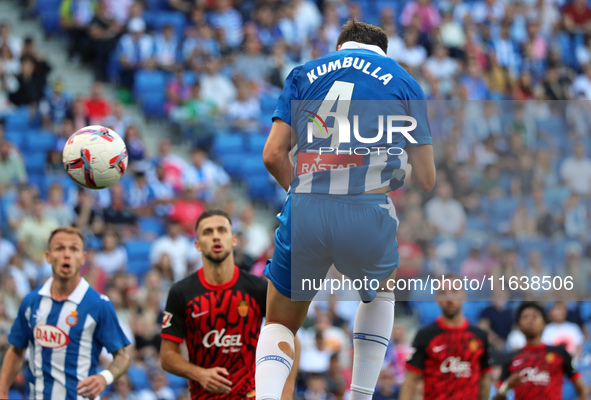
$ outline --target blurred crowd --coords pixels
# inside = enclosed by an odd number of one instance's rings
[[[209,153],[207,137],[222,129],[238,134],[265,133],[271,121],[266,99],[277,96],[291,67],[334,51],[341,24],[349,18],[380,24],[389,36],[388,56],[398,61],[420,82],[428,98],[438,175],[436,189],[427,195],[403,188],[392,194],[399,220],[400,278],[423,278],[452,272],[469,278],[554,276],[575,278],[573,289],[472,292],[464,309],[470,321],[486,329],[497,354],[520,347],[524,340],[512,327],[513,300],[531,299],[544,301],[552,318],[544,339],[547,343],[564,342],[591,384],[590,304],[586,298],[591,280],[590,210],[591,200],[591,142],[588,133],[591,93],[591,9],[585,0],[462,1],[276,0],[171,0],[167,1],[63,0],[59,21],[69,40],[68,54],[72,61],[93,65],[96,81],[84,96],[68,92],[68,79],[54,72],[33,39],[14,37],[7,22],[0,24],[0,111],[5,117],[27,105],[29,122],[54,137],[42,174],[28,166],[22,146],[0,127],[0,358],[6,348],[6,335],[23,296],[41,284],[51,271],[43,260],[47,236],[57,225],[75,225],[84,230],[89,254],[83,274],[96,290],[109,296],[134,346],[134,363],[129,375],[115,384],[107,399],[161,399],[186,398],[186,383],[162,372],[158,366],[159,331],[163,303],[171,283],[198,269],[202,260],[193,246],[195,220],[206,207],[219,206],[231,214],[240,243],[235,250],[238,267],[260,274],[272,252],[272,230],[260,221],[250,200],[231,197],[232,179]],[[350,382],[352,324],[356,304],[333,297],[314,303],[301,334],[302,348],[298,396],[303,399],[343,399]],[[129,169],[120,183],[106,191],[83,191],[64,176],[60,150],[73,131],[90,124],[107,125],[124,137],[129,153]],[[105,96],[105,81],[133,91],[136,72],[154,68],[167,73],[165,111],[169,123],[195,146],[186,160],[171,152],[171,135],[160,140],[156,154],[149,154],[137,124],[126,116],[123,102]],[[395,399],[404,375],[404,364],[416,326],[431,322],[438,310],[428,295],[407,290],[397,292],[397,318],[375,399]],[[155,27],[153,14],[164,8],[178,17]]]

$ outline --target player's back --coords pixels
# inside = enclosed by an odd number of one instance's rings
[[[359,48],[342,49],[295,68],[288,78],[274,115],[286,121],[297,133],[297,147],[295,151],[296,175],[291,184],[294,193],[357,194],[388,186],[393,191],[401,186],[405,174],[407,157],[403,150],[408,143],[431,144],[431,139],[423,93],[417,82],[395,61],[387,57],[379,47],[359,44]],[[394,129],[414,125],[409,116],[415,120],[416,126],[410,130]]]

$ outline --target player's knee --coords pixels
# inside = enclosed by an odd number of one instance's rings
[[[269,344],[276,343],[277,349],[294,361],[295,357],[294,345],[295,341],[295,334],[287,327],[281,324],[271,323],[264,326],[261,332],[261,338],[263,337],[267,340]],[[262,341],[259,338],[259,343]]]
[[[395,302],[395,296],[394,292],[390,290],[391,291],[386,291],[378,292],[376,293],[376,297],[374,301],[387,301],[393,303]]]

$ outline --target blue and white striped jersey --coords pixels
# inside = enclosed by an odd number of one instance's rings
[[[273,117],[283,119],[297,134],[297,144],[292,151],[296,174],[290,186],[293,193],[357,194],[384,187],[394,190],[402,186],[406,171],[407,155],[403,150],[406,146],[414,144],[432,144],[424,94],[418,83],[395,61],[387,57],[379,47],[348,41],[337,51],[293,69],[287,78]],[[399,133],[387,134],[388,126],[413,126],[412,122],[405,120],[396,120],[398,116],[413,117],[417,123],[413,130],[408,132],[412,138]],[[335,114],[346,115],[351,129],[343,137],[341,121],[337,122]]]
[[[114,307],[107,297],[96,292],[83,278],[67,300],[57,302],[51,298],[50,289],[53,278],[50,278],[42,287],[28,294],[23,300],[8,339],[10,344],[16,347],[29,349],[29,373],[27,378],[29,398],[39,400],[61,399],[66,400],[80,400],[84,398],[77,395],[76,386],[83,379],[98,372],[99,356],[104,346],[111,354],[130,344],[119,323]]]

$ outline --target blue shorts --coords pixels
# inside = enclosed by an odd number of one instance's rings
[[[276,289],[285,296],[294,300],[311,300],[317,292],[309,282],[322,282],[333,263],[339,272],[352,280],[369,280],[380,281],[389,277],[399,265],[398,244],[396,238],[398,222],[392,200],[385,194],[335,195],[295,193],[289,195],[278,218],[280,222],[275,234],[275,246],[273,258],[266,263],[265,274],[271,281]],[[362,301],[371,301],[375,297],[376,291],[365,284],[359,291]]]

